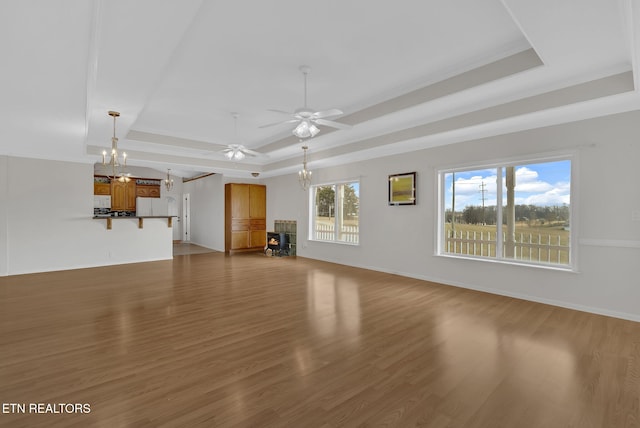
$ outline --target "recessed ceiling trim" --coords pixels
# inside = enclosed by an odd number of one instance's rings
[[[544,65],[533,49],[526,50],[440,81],[404,94],[345,116],[340,117],[341,122],[351,125],[355,125],[438,99],[484,84],[514,75]],[[266,153],[293,145],[299,141],[296,137],[291,136],[260,147],[261,151]],[[335,130],[323,128],[324,133],[334,132]]]
[[[195,140],[177,137],[146,132],[134,130],[130,130],[127,134],[126,138],[130,140],[163,145],[179,148],[184,148],[205,151],[218,152],[228,146],[218,144]]]
[[[535,49],[535,45],[531,39],[531,38],[521,23],[517,15],[516,15],[508,4],[508,0],[500,0],[503,6],[520,32],[527,41],[532,48]],[[543,58],[540,53],[536,51],[537,56],[539,57],[542,62],[545,62]]]
[[[634,81],[636,90],[640,89],[640,52],[638,52],[638,47],[640,47],[640,28],[633,24],[640,22],[640,4],[637,2],[625,1],[623,6],[625,9],[627,19],[626,21],[628,33],[627,32],[632,67],[634,74]]]
[[[481,125],[489,126],[493,123],[500,121],[507,121],[533,113],[574,105],[607,97],[628,93],[633,93],[633,72],[625,72],[619,74],[530,97],[452,117],[372,137],[322,150],[314,151],[314,160],[344,156],[357,152],[359,155],[363,151],[426,137],[433,137],[453,131],[466,129]],[[271,171],[288,168],[295,162],[293,158],[267,164],[264,171]],[[421,147],[412,149],[417,151]]]
[[[490,82],[526,71],[544,65],[533,49],[527,50],[476,68],[441,81],[391,99],[387,101],[340,118],[343,122],[353,125],[421,104]]]
[[[132,159],[127,163],[133,166],[137,165],[141,166],[145,166],[150,163],[155,163],[185,166],[200,168],[201,171],[218,172],[238,170],[243,171],[255,171],[260,172],[263,168],[259,165],[247,162],[241,163],[231,163],[222,160],[208,159],[204,157],[194,157],[180,156],[142,151],[137,151],[127,150],[128,156]],[[95,146],[87,146],[87,154],[96,156],[96,161],[101,155],[103,147]]]

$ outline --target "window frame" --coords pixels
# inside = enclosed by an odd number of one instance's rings
[[[313,242],[332,243],[353,246],[360,246],[360,203],[358,203],[358,238],[357,242],[351,242],[340,240],[338,238],[340,231],[338,224],[337,215],[334,219],[334,224],[333,239],[331,240],[316,238],[315,221],[316,218],[315,209],[316,189],[321,187],[332,186],[337,187],[341,185],[357,183],[360,191],[360,178],[353,178],[316,184],[312,184],[309,188],[309,195],[308,199],[309,205],[308,240]],[[337,206],[338,195],[337,188],[334,197],[334,206]],[[360,196],[358,191],[358,201],[360,201]]]
[[[436,202],[435,206],[436,214],[434,255],[440,257],[473,260],[487,262],[563,271],[578,272],[578,205],[579,196],[578,179],[579,160],[577,151],[571,150],[538,155],[504,158],[486,162],[479,161],[435,167]],[[505,257],[503,251],[502,230],[497,226],[502,223],[503,211],[501,207],[496,213],[496,257],[449,253],[445,251],[446,238],[445,233],[446,205],[445,200],[445,174],[451,173],[487,169],[496,169],[496,176],[502,177],[505,168],[511,166],[524,166],[532,164],[548,163],[558,161],[570,161],[570,188],[569,221],[570,227],[568,264],[557,264],[535,261],[531,261]],[[504,181],[499,185],[495,186],[501,190],[496,196],[496,207],[503,205],[505,196],[501,194]]]

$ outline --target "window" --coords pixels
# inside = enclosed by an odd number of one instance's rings
[[[314,240],[358,244],[359,240],[359,181],[311,186],[310,191],[312,215],[311,216],[310,239]]]
[[[511,163],[484,168],[447,170],[439,171],[440,189],[440,209],[438,254],[455,256],[484,258],[569,268],[572,264],[571,245],[571,159],[565,159]]]

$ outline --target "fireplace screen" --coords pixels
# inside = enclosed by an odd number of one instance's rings
[[[289,248],[288,243],[287,234],[283,232],[267,232],[267,246],[265,249],[265,255],[270,250],[272,256],[280,256],[289,254]]]

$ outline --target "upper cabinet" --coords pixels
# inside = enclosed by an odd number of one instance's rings
[[[225,197],[228,202],[228,208],[230,208],[230,215],[232,219],[246,219],[250,218],[250,208],[251,204],[250,195],[250,185],[246,184],[240,184],[230,183],[225,185]]]
[[[157,179],[153,179],[138,178],[136,181],[136,195],[139,197],[145,197],[160,198],[161,194],[161,190],[160,188],[161,184],[161,180]]]
[[[135,180],[124,181],[112,180],[111,185],[111,211],[135,211],[136,207],[136,184]]]
[[[144,185],[136,184],[136,195],[139,197],[145,197],[160,198],[161,194],[159,185]]]
[[[249,185],[249,217],[253,219],[266,219],[266,186],[262,185]]]
[[[110,180],[106,177],[94,177],[94,195],[111,195],[111,189]]]

